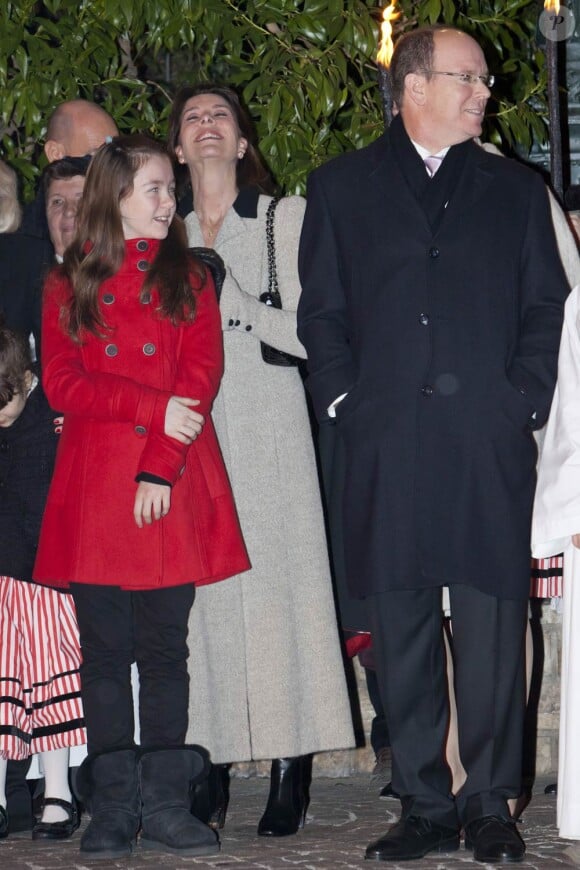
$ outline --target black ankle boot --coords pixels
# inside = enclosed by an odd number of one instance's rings
[[[229,801],[229,792],[230,782],[229,765],[223,764],[216,765],[211,764],[210,772],[206,780],[194,786],[192,790],[191,813],[214,830],[224,828],[226,814]]]
[[[308,804],[309,772],[311,761],[311,756],[301,756],[293,758],[279,758],[272,761],[271,771],[270,790],[266,809],[258,825],[258,835],[275,837],[295,834],[304,824]]]
[[[217,833],[190,813],[191,788],[207,777],[209,766],[208,752],[195,744],[175,747],[146,748],[142,750],[139,763],[142,804],[142,826],[140,843],[142,848],[186,856],[200,856],[218,853],[220,848]]]
[[[136,750],[133,746],[89,755],[78,770],[75,785],[80,798],[91,816],[91,821],[81,837],[80,850],[83,855],[98,859],[109,859],[130,855],[135,845],[141,814],[141,802],[137,772]]]

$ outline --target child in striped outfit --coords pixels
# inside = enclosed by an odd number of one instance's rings
[[[0,838],[9,835],[9,821],[6,811],[6,772],[8,759],[22,759],[39,752],[45,775],[45,797],[42,817],[33,828],[32,839],[66,839],[78,828],[79,816],[68,782],[69,747],[86,743],[79,677],[80,654],[75,611],[71,596],[33,583],[31,579],[41,521],[53,467],[58,436],[55,432],[54,417],[34,371],[27,339],[0,325]]]

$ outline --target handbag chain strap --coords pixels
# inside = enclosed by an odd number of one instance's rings
[[[269,204],[266,215],[266,232],[268,265],[268,292],[273,296],[280,298],[278,286],[275,251],[274,228],[274,222],[275,210],[281,197],[274,197]]]

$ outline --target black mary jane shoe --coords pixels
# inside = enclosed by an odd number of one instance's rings
[[[8,818],[6,810],[0,804],[0,839],[7,838],[9,831]]]
[[[489,816],[474,820],[465,827],[465,848],[473,851],[473,856],[476,861],[484,863],[518,863],[523,860],[525,852],[525,844],[521,837],[513,820],[506,820],[500,817]]]
[[[76,801],[73,796],[71,803],[59,798],[45,798],[43,804],[43,808],[47,806],[58,806],[67,812],[68,818],[62,821],[50,822],[38,821],[32,829],[32,840],[64,840],[70,838],[75,831],[79,828],[80,822],[80,815]]]
[[[440,825],[426,818],[415,816],[410,816],[399,821],[382,837],[368,846],[365,853],[365,859],[381,861],[403,861],[420,859],[431,852],[438,853],[456,852],[459,848],[459,833],[457,829]]]

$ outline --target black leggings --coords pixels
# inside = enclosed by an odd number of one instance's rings
[[[189,676],[187,669],[188,648],[187,643],[188,617],[196,593],[192,584],[153,590],[131,592],[112,586],[73,584],[71,590],[76,607],[83,661],[80,669],[89,753],[132,745],[134,741],[134,721],[130,671],[133,660],[137,663],[140,684],[139,705],[141,744],[145,746],[159,745],[164,746],[183,745],[188,725]]]

